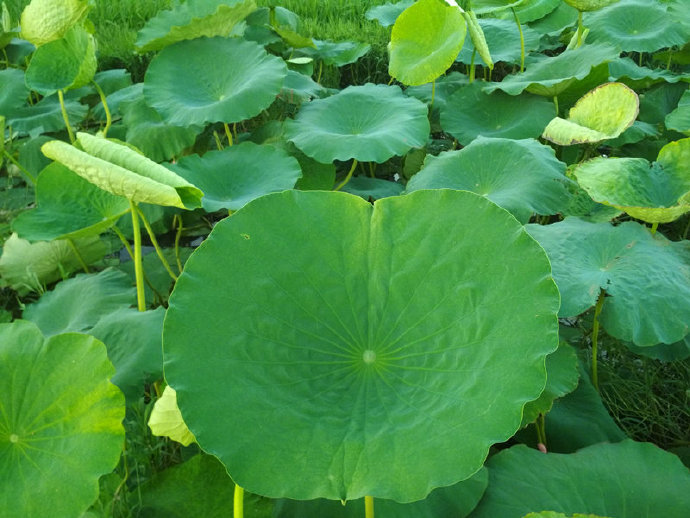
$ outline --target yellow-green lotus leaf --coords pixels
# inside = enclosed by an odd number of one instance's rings
[[[620,0],[565,0],[566,3],[571,6],[580,11],[592,11],[597,10],[619,1]]]
[[[29,41],[38,47],[51,41],[59,39],[76,23],[83,17],[89,8],[88,1],[84,0],[32,0],[22,13],[20,21],[21,29],[21,37]]]
[[[186,447],[196,440],[194,436],[189,430],[183,419],[177,404],[177,397],[176,392],[171,386],[166,386],[161,396],[155,403],[148,422],[149,427],[154,435],[159,436],[166,436]]]
[[[548,124],[543,133],[542,137],[558,145],[569,145],[598,142],[618,137],[629,127],[633,124],[639,111],[639,100],[637,95],[632,89],[621,83],[608,83],[597,87],[580,98],[570,111],[567,119],[556,117]]]

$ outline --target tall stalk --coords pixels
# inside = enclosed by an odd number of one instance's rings
[[[605,299],[606,291],[602,289],[599,295],[595,308],[594,319],[592,333],[592,367],[591,365],[592,382],[597,392],[599,392],[598,373],[598,345],[599,323],[599,317],[601,313],[603,305]]]
[[[144,284],[143,271],[142,253],[141,232],[138,213],[138,209],[135,202],[129,200],[132,217],[132,222],[134,242],[134,261],[137,297],[137,304],[139,312],[144,312],[146,309]]]

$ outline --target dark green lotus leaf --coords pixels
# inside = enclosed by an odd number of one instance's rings
[[[302,170],[302,176],[295,185],[295,189],[306,190],[331,190],[335,184],[336,170],[334,164],[323,164],[305,155],[295,148],[291,153],[298,161]]]
[[[36,302],[27,305],[22,318],[33,322],[46,337],[66,332],[87,332],[103,317],[116,310],[130,307],[135,301],[135,290],[129,278],[125,273],[112,269],[108,269],[96,274],[81,274],[58,284],[54,290],[46,293]]]
[[[578,15],[578,11],[565,3],[558,1],[555,9],[544,16],[540,17],[529,24],[532,29],[543,35],[548,35],[558,37],[566,28],[571,27],[577,22]],[[540,3],[546,0],[528,0],[524,5],[526,6],[533,2]]]
[[[564,217],[575,216],[584,220],[596,223],[599,222],[609,222],[624,213],[620,210],[594,201],[585,190],[580,187],[575,181],[570,186],[572,195],[567,206],[563,207],[561,213]]]
[[[49,241],[54,239],[79,238],[100,234],[115,224],[122,215],[129,211],[129,202],[124,198],[110,194],[77,175],[61,164],[54,162],[41,172],[37,179],[36,190],[36,199],[38,207],[20,214],[12,223],[12,228],[21,238],[33,241]]]
[[[546,250],[552,264],[553,274],[562,296],[561,317],[576,316],[595,305],[601,289],[605,289],[608,295],[604,303],[601,318],[602,325],[611,336],[643,346],[677,342],[688,334],[690,319],[690,249],[686,242],[671,242],[658,233],[653,235],[643,226],[634,222],[625,222],[615,228],[607,223],[593,224],[574,218],[569,218],[564,221],[546,226],[528,225],[527,229]]]
[[[494,62],[519,63],[521,57],[520,34],[517,26],[513,20],[506,20],[491,18],[482,18],[478,20],[484,34],[489,49]],[[529,52],[539,49],[540,34],[526,26],[522,26],[524,38],[525,52]],[[466,42],[455,60],[470,65],[475,48],[471,40]],[[480,58],[478,54],[474,63],[481,64]]]
[[[569,181],[565,176],[565,165],[556,159],[553,149],[532,139],[522,140],[498,139],[480,137],[461,150],[442,153],[438,157],[428,156],[422,169],[408,182],[407,192],[423,189],[441,189],[445,188],[471,191],[483,196],[509,211],[521,222],[526,223],[532,214],[556,214],[568,201],[570,196],[568,188]]]
[[[125,415],[124,399],[120,390],[109,382],[114,370],[107,358],[104,345],[91,336],[73,333],[54,336],[46,340],[35,325],[24,321],[17,321],[11,324],[0,324],[0,484],[3,489],[0,493],[0,508],[6,516],[36,517],[43,516],[80,516],[98,496],[98,478],[115,468],[119,460],[125,437],[122,421]]]
[[[142,83],[137,83],[123,88],[112,93],[106,97],[106,102],[110,111],[113,116],[119,113],[119,108],[121,103],[130,102],[135,102],[142,97],[144,84]],[[104,109],[102,103],[98,103],[93,109],[94,116],[102,120],[106,118]]]
[[[556,311],[559,304],[546,256],[511,215],[474,193],[450,190],[433,190],[386,198],[373,204],[346,193],[287,191],[258,198],[218,225],[188,262],[171,297],[163,332],[166,380],[176,389],[182,416],[204,450],[221,458],[234,480],[248,491],[272,497],[354,499],[368,495],[405,502],[423,499],[433,488],[451,485],[474,474],[483,463],[490,444],[512,437],[520,423],[523,404],[538,397],[545,384],[544,357],[557,347]]]
[[[479,15],[498,12],[515,7],[522,3],[525,0],[472,0],[471,5],[473,12]]]
[[[467,28],[460,9],[456,6],[452,6],[441,0],[419,0],[400,14],[392,28],[391,39],[389,46],[389,75],[406,85],[419,85],[433,81],[444,73],[453,63],[463,45]]]
[[[21,37],[38,47],[63,37],[89,10],[89,2],[85,0],[32,0],[22,11],[20,22],[21,28]]]
[[[125,69],[110,69],[100,71],[95,74],[94,80],[102,89],[106,96],[110,95],[115,92],[132,85],[132,77],[129,71]]]
[[[665,117],[665,126],[669,129],[684,133],[685,135],[690,136],[690,90],[686,90],[679,101],[676,109]]]
[[[404,90],[405,94],[416,98],[423,102],[430,104],[433,96],[433,102],[431,118],[432,123],[432,127],[438,127],[440,116],[440,111],[447,102],[451,95],[463,87],[469,85],[469,80],[468,76],[457,71],[453,71],[448,74],[441,77],[432,84],[428,83],[423,85],[409,87]]]
[[[144,84],[144,93],[147,104],[155,109],[171,124],[178,125],[205,124],[209,122],[238,122],[253,117],[269,106],[280,92],[287,70],[285,62],[281,59],[269,54],[258,44],[238,38],[223,38],[217,37],[183,41],[165,48],[153,59],[146,73]]]
[[[609,146],[613,148],[620,148],[628,144],[634,144],[642,141],[648,138],[655,139],[661,136],[661,133],[657,127],[653,125],[637,120],[618,137],[610,140],[606,142],[606,146]]]
[[[376,85],[370,83],[363,86],[351,86],[330,97],[313,101],[302,108],[295,118],[285,122],[285,136],[307,155],[322,163],[330,163],[337,159],[343,161],[353,158],[358,160],[382,163],[393,156],[405,154],[412,147],[423,147],[426,143],[430,129],[427,114],[427,107],[418,100],[404,96],[400,88],[396,86]]]
[[[12,117],[8,119],[7,123],[12,126],[13,131],[20,135],[28,135],[33,138],[41,134],[53,132],[65,129],[65,124],[60,105],[57,96],[53,95],[45,98],[33,105],[19,108],[13,112]],[[77,101],[65,100],[65,106],[71,124],[75,125],[84,119],[88,111],[88,106],[81,104]]]
[[[160,162],[181,154],[183,150],[193,146],[197,136],[201,133],[204,127],[197,125],[175,126],[168,123],[152,108],[147,105],[142,95],[135,101],[124,101],[120,103],[119,110],[123,117],[123,123],[127,126],[126,141],[141,150],[147,157],[156,162]]]
[[[666,4],[654,0],[623,0],[598,11],[587,14],[584,18],[584,25],[590,29],[588,40],[592,43],[603,43],[613,45],[624,52],[653,52],[660,49],[685,44],[690,37],[690,31],[687,26],[678,22],[669,15]]]
[[[71,273],[82,269],[81,263],[70,244],[65,240],[31,243],[18,237],[14,232],[4,243],[0,263],[0,275],[8,284],[13,289],[22,293],[29,291],[43,292],[45,285],[63,278]],[[74,243],[84,261],[88,265],[100,260],[111,251],[97,236],[88,238],[78,239]]]
[[[321,60],[326,64],[340,67],[355,62],[367,53],[372,47],[368,44],[351,41],[334,42],[332,41],[312,39],[315,48],[307,47],[300,49],[300,54],[311,57],[316,60]]]
[[[372,20],[378,21],[381,26],[386,27],[393,25],[398,17],[402,12],[413,4],[415,0],[401,0],[397,2],[388,2],[378,5],[370,7],[365,13],[365,19]]]
[[[371,201],[387,197],[400,195],[405,188],[402,184],[392,181],[376,178],[372,178],[364,176],[360,176],[351,179],[343,188],[342,190]]]
[[[552,511],[544,511],[537,513],[529,513],[522,518],[608,518],[600,515],[584,514],[576,513],[570,516],[566,516],[565,514]]]
[[[666,362],[683,361],[690,357],[690,334],[682,340],[673,344],[661,344],[649,347],[640,347],[628,342],[624,342],[627,348],[634,353],[654,359]]]
[[[7,119],[11,119],[14,115],[18,108],[25,104],[29,94],[29,90],[26,85],[23,70],[8,68],[0,71],[0,113],[4,115]]]
[[[432,518],[443,517],[466,518],[476,506],[484,493],[488,484],[488,471],[482,467],[478,472],[468,479],[451,486],[436,489],[430,493],[425,500],[404,504],[397,503],[391,500],[374,499],[375,516],[379,518]],[[365,515],[364,499],[360,499],[343,503],[337,501],[322,499],[303,501],[282,499],[277,501],[274,514],[274,518],[292,518],[298,516],[302,518],[360,518]]]
[[[555,113],[554,104],[549,100],[539,96],[523,93],[518,99],[501,91],[490,93],[484,91],[484,83],[478,81],[460,89],[451,96],[440,110],[440,120],[442,128],[453,136],[463,145],[467,145],[479,136],[517,139],[539,137]]]
[[[641,90],[646,89],[654,84],[662,82],[673,83],[690,80],[690,75],[678,75],[664,69],[652,69],[640,66],[631,59],[627,57],[622,57],[609,63],[609,72],[611,81],[619,81],[636,90]]]
[[[568,4],[578,10],[586,12],[591,11],[595,11],[603,8],[615,3],[620,0],[563,0]]]
[[[135,45],[138,51],[142,53],[162,49],[167,46],[183,40],[190,40],[201,37],[228,36],[235,25],[257,8],[254,0],[189,0],[175,5],[172,9],[161,11],[154,17],[139,31]]]
[[[555,10],[561,2],[556,0],[525,0],[515,6],[515,10],[521,23],[526,23],[541,19]],[[496,13],[496,17],[507,19],[513,19],[513,15],[512,10],[504,10]],[[471,3],[474,10],[474,2]]]
[[[688,85],[682,82],[671,84],[665,82],[654,86],[644,93],[640,100],[640,112],[638,119],[653,125],[658,124],[663,126],[666,116],[674,110],[678,105],[680,100],[684,93],[688,89]]]
[[[258,145],[251,142],[244,142],[218,151],[211,151],[202,156],[190,155],[182,158],[178,163],[170,165],[171,169],[184,178],[200,186],[204,192],[202,206],[208,213],[223,209],[237,210],[253,199],[266,194],[293,188],[302,172],[299,163],[282,149],[271,146]]]
[[[690,137],[666,145],[662,149],[655,163],[650,164],[647,160],[640,158],[597,158],[580,164],[574,171],[577,181],[595,201],[616,207],[633,217],[651,223],[667,223],[675,220],[690,211]]]
[[[655,518],[661,516],[684,516],[690,514],[690,473],[675,455],[662,450],[652,444],[626,440],[616,444],[596,444],[569,455],[552,453],[546,455],[522,445],[515,446],[492,457],[487,464],[489,472],[489,486],[484,497],[471,518],[520,518],[534,509],[548,509],[566,513],[591,513],[619,518]]]
[[[26,71],[26,83],[28,87],[45,96],[49,95],[57,91],[80,87],[90,82],[96,72],[95,39],[80,26],[75,26],[63,38],[51,42],[41,47],[36,50]]]
[[[323,86],[316,82],[309,76],[293,70],[288,70],[280,95],[282,99],[290,103],[296,104],[300,104],[325,95],[327,91]]]
[[[546,357],[547,383],[543,393],[536,400],[526,404],[523,411],[522,427],[526,426],[536,420],[540,414],[547,414],[551,409],[555,400],[569,394],[577,388],[579,379],[578,361],[577,354],[574,348],[565,342],[561,342],[557,350]]]
[[[499,89],[511,95],[516,95],[526,90],[532,93],[549,97],[556,96],[565,90],[578,79],[582,80],[591,72],[594,67],[617,58],[619,51],[612,46],[601,44],[597,45],[584,45],[574,50],[567,50],[555,57],[542,57],[527,63],[525,72],[506,76],[501,82],[491,83],[484,88],[489,92]]]

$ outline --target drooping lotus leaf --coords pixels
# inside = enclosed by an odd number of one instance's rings
[[[430,130],[426,105],[419,101],[405,96],[398,86],[376,85],[369,83],[363,86],[350,86],[328,98],[315,100],[301,108],[295,119],[285,122],[285,136],[307,155],[323,163],[330,163],[336,160],[347,160],[352,158],[362,161],[384,162],[393,156],[405,154],[411,147],[424,147]]]
[[[307,47],[300,49],[300,54],[314,58],[316,60],[320,60],[329,65],[340,66],[356,62],[360,58],[366,54],[372,47],[368,44],[351,41],[334,42],[332,41],[312,39],[315,48]]]
[[[539,137],[555,113],[554,104],[549,99],[526,93],[521,93],[519,99],[500,91],[489,93],[484,92],[484,83],[475,80],[475,82],[455,92],[440,109],[440,120],[442,128],[453,136],[463,145],[467,145],[479,136],[502,138],[522,139]]]
[[[270,105],[279,93],[287,72],[287,66],[283,60],[268,53],[258,44],[238,38],[225,38],[217,37],[191,40],[179,42],[162,50],[152,61],[145,75],[144,92],[147,104],[160,113],[170,124],[183,126],[193,124],[205,124],[209,122],[238,122],[255,116]]]
[[[18,107],[24,105],[29,94],[29,90],[26,86],[23,70],[8,68],[0,71],[0,111],[6,118],[10,119],[14,114]]]
[[[42,171],[37,180],[36,187],[36,196],[38,207],[20,214],[12,221],[12,228],[21,238],[33,241],[49,241],[53,239],[77,238],[100,234],[116,223],[130,208],[127,199],[113,195],[95,186],[74,173],[61,164],[54,162]]]
[[[489,487],[471,518],[519,518],[535,509],[547,509],[565,513],[591,513],[619,518],[654,518],[660,516],[686,516],[690,511],[690,473],[675,455],[662,450],[652,444],[626,440],[616,444],[597,444],[568,455],[553,453],[545,454],[522,445],[515,446],[492,457],[487,464],[489,472]]]
[[[483,196],[509,211],[521,222],[526,223],[532,214],[555,214],[567,203],[570,196],[568,189],[569,180],[565,176],[565,165],[556,159],[553,149],[531,139],[523,140],[497,139],[480,137],[461,150],[442,153],[438,157],[428,156],[422,169],[408,182],[407,193],[422,189],[454,189],[471,191]]]
[[[61,279],[65,276],[82,268],[81,263],[70,244],[65,240],[31,243],[18,237],[14,232],[4,243],[0,263],[0,275],[9,285],[13,289],[22,293],[29,291],[42,291],[45,285]],[[103,258],[111,250],[95,235],[94,237],[79,239],[73,242],[87,266]]]
[[[566,89],[577,80],[584,79],[596,66],[614,59],[618,57],[619,51],[612,46],[601,44],[597,45],[584,45],[572,50],[567,50],[555,57],[541,57],[527,63],[525,72],[506,76],[501,82],[488,84],[485,88],[488,93],[499,89],[511,95],[516,95],[526,90],[531,93],[551,97],[558,95]]]
[[[190,258],[171,297],[163,331],[166,380],[177,390],[181,413],[203,449],[221,458],[234,480],[248,491],[272,497],[354,499],[367,495],[407,502],[424,498],[432,489],[465,480],[479,469],[491,444],[509,438],[518,428],[524,403],[537,397],[544,387],[544,357],[556,348],[558,297],[544,253],[527,235],[520,224],[503,210],[474,193],[436,189],[380,200],[373,205],[347,193],[287,191],[258,198],[216,226],[201,248]],[[221,404],[214,394],[225,393]]]
[[[374,504],[376,518],[434,518],[443,517],[466,518],[477,505],[488,485],[488,471],[483,467],[470,478],[451,486],[436,489],[430,493],[426,499],[405,504],[401,504],[391,500],[375,499]],[[322,499],[303,501],[282,499],[276,502],[274,518],[292,518],[298,516],[302,518],[360,518],[365,515],[364,499],[360,499],[343,503],[337,501]]]
[[[21,29],[21,37],[38,47],[50,42],[61,38],[85,15],[89,8],[89,2],[85,0],[32,0],[23,10],[20,21]]]
[[[467,28],[460,9],[456,6],[452,6],[441,0],[419,0],[400,14],[392,28],[391,39],[389,46],[389,75],[406,85],[419,85],[433,81],[444,73],[453,63],[463,45]]]
[[[636,90],[646,89],[659,82],[674,83],[681,81],[688,81],[690,76],[676,74],[664,69],[652,69],[642,66],[640,66],[628,57],[622,57],[609,63],[609,72],[611,81],[619,81]]]
[[[521,55],[520,32],[514,21],[492,18],[482,18],[477,21],[482,29],[489,49],[494,62],[519,63]],[[526,54],[539,48],[540,34],[526,26],[522,26]],[[472,56],[475,48],[471,40],[467,40],[455,60],[469,65],[472,61]],[[475,63],[479,63],[480,55],[475,58]]]
[[[60,104],[56,95],[44,98],[34,105],[20,107],[12,112],[12,117],[7,121],[12,127],[13,131],[20,135],[29,135],[32,139],[44,133],[57,131],[66,128]],[[88,106],[72,100],[65,100],[65,107],[71,124],[76,124],[84,119],[88,111]]]
[[[258,145],[251,142],[245,142],[217,151],[210,151],[202,156],[190,155],[182,158],[178,163],[170,165],[171,169],[179,175],[203,189],[202,207],[209,213],[223,209],[237,210],[253,199],[266,194],[293,188],[302,173],[299,163],[282,149],[271,146]]]
[[[587,14],[584,18],[584,25],[590,29],[588,40],[593,43],[604,43],[613,45],[625,52],[653,52],[660,49],[685,44],[690,36],[690,29],[669,15],[667,7],[664,3],[654,0],[624,0],[615,3],[606,8]]]
[[[607,294],[600,319],[605,330],[612,336],[643,346],[677,342],[688,334],[690,319],[690,249],[685,242],[672,242],[658,234],[653,235],[643,226],[634,222],[625,222],[615,228],[607,223],[589,223],[573,217],[547,226],[528,225],[527,229],[545,249],[551,260],[554,278],[562,296],[561,317],[576,316],[594,305],[602,288]]]
[[[556,117],[545,127],[542,137],[558,145],[571,145],[585,143],[592,143],[615,138],[622,134],[625,130],[633,124],[639,112],[639,100],[635,91],[621,83],[614,82],[599,86],[589,92],[581,98],[577,102],[570,110],[567,119]]]
[[[183,419],[177,404],[177,399],[176,392],[169,384],[165,388],[160,398],[155,402],[154,407],[149,418],[148,425],[153,435],[168,437],[173,440],[187,446],[196,441],[195,438],[188,428]]]
[[[679,101],[676,109],[665,117],[665,126],[669,129],[684,133],[685,135],[690,136],[690,90],[686,90]]]
[[[618,2],[620,0],[565,0],[566,3],[578,10],[583,12],[599,10],[611,4]]]
[[[161,11],[154,17],[139,31],[135,45],[140,53],[158,50],[182,40],[190,40],[201,37],[228,36],[234,26],[257,8],[255,0],[189,0],[175,5],[172,9]]]
[[[79,132],[76,137],[84,151],[61,141],[52,141],[42,145],[42,150],[45,155],[65,165],[71,170],[97,186],[113,194],[124,197],[133,201],[189,209],[197,208],[201,205],[202,191],[168,169],[156,163],[126,146],[103,138]]]
[[[647,160],[640,158],[597,158],[580,164],[574,171],[577,181],[595,201],[616,207],[633,217],[651,223],[665,223],[673,221],[690,211],[690,137],[666,145],[661,150],[656,162],[650,164]]]
[[[396,2],[388,2],[370,7],[365,13],[365,18],[369,20],[376,20],[381,26],[386,27],[393,25],[401,13],[415,2],[415,0],[401,0]]]
[[[58,90],[64,90],[83,86],[91,81],[96,71],[95,40],[82,26],[75,26],[62,38],[51,42],[37,49],[32,58],[26,71],[26,83],[28,87],[45,96],[50,95]]]
[[[625,344],[628,349],[632,352],[646,357],[665,362],[683,361],[690,357],[690,335],[687,335],[684,339],[674,344],[660,344],[655,346],[645,347],[639,347],[627,342]]]
[[[44,339],[36,325],[23,321],[17,321],[11,324],[0,324],[0,484],[4,490],[0,494],[0,509],[16,516],[80,516],[98,496],[98,478],[114,469],[120,457],[125,436],[122,423],[125,413],[124,399],[120,391],[108,381],[114,370],[107,358],[104,345],[93,337],[74,333],[63,334]]]
[[[135,290],[129,278],[125,273],[112,269],[108,269],[96,274],[81,274],[58,284],[54,290],[46,293],[37,301],[27,305],[22,318],[33,322],[46,337],[67,332],[87,332],[103,317],[116,310],[126,308],[134,304],[136,299]]]

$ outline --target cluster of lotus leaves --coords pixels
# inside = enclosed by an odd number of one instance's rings
[[[471,476],[482,466],[490,445],[512,436],[521,424],[523,405],[539,396],[545,385],[544,357],[557,348],[559,298],[545,254],[518,222],[503,209],[475,193],[442,189],[420,191],[371,203],[347,193],[287,191],[260,197],[219,223],[187,263],[171,297],[163,332],[166,380],[175,389],[183,419],[203,449],[221,459],[235,481],[250,492],[272,497],[348,500],[370,495],[405,502],[422,499],[434,488],[453,484]]]

